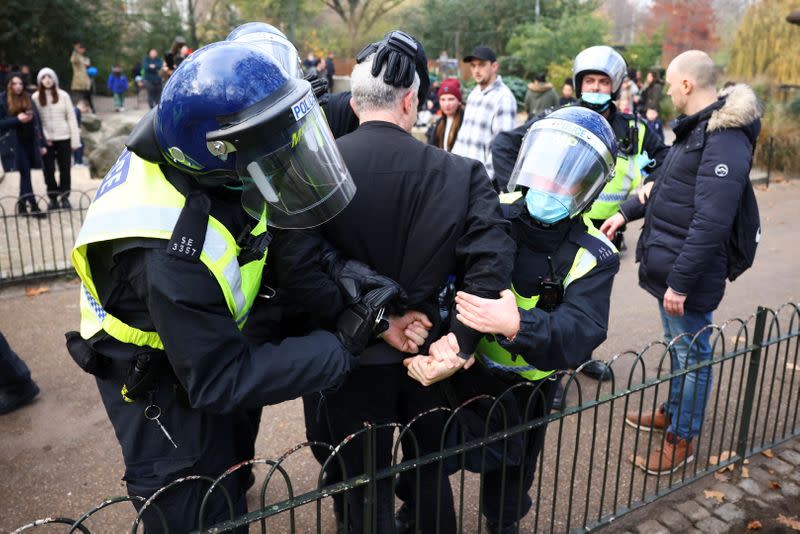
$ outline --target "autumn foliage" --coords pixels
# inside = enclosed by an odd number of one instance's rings
[[[734,41],[727,72],[729,76],[746,80],[764,77],[773,83],[784,84],[800,84],[800,26],[789,24],[786,20],[787,15],[798,6],[797,0],[762,0],[749,7],[744,16]]]
[[[663,31],[663,39],[661,61],[663,66],[668,65],[671,60],[679,54],[687,50],[698,49],[713,53],[718,44],[718,40],[714,32],[715,18],[711,0],[655,0],[651,7],[651,20],[647,26],[651,32]]]

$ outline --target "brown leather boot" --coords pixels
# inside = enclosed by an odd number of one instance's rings
[[[680,438],[671,433],[666,433],[661,448],[652,451],[645,463],[639,456],[634,462],[637,466],[641,468],[647,473],[653,475],[660,475],[668,474],[675,471],[685,464],[694,461],[692,441]]]
[[[670,423],[672,417],[667,413],[665,404],[661,404],[655,412],[640,413],[639,411],[629,412],[626,416],[625,423],[632,427],[644,432],[659,431],[665,431]]]

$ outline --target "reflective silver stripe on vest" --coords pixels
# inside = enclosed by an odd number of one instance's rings
[[[228,264],[223,268],[223,277],[227,280],[233,296],[236,305],[237,315],[241,313],[245,310],[246,303],[246,299],[242,291],[242,282],[240,269],[237,256],[233,256]]]
[[[181,208],[173,208],[146,206],[114,213],[99,214],[88,218],[81,229],[77,242],[85,242],[92,241],[94,236],[100,236],[131,231],[159,231],[172,232],[181,212]],[[242,291],[241,274],[239,268],[237,257],[233,256],[231,260],[223,270],[223,275],[229,286],[236,305],[237,315],[243,311],[246,304],[246,299]],[[207,228],[203,250],[212,262],[217,262],[223,256],[227,249],[226,238],[209,224]]]
[[[484,362],[488,367],[495,369],[515,373],[522,373],[532,371],[539,371],[539,369],[533,365],[519,366],[503,365],[493,360],[489,357],[481,353],[477,353],[483,363]]]
[[[625,201],[628,196],[628,192],[616,193],[602,193],[602,191],[597,200],[603,202],[621,202]]]

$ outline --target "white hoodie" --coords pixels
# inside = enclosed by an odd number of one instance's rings
[[[53,103],[51,91],[45,91],[47,105],[41,106],[39,102],[39,91],[33,94],[32,99],[38,111],[44,136],[46,141],[57,141],[70,140],[71,149],[75,150],[80,147],[80,132],[71,99],[68,93],[58,88],[58,78],[55,72],[49,68],[44,68],[37,74],[37,85],[45,75],[49,75],[54,81],[58,96],[58,102]]]

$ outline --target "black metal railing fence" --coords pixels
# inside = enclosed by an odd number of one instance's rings
[[[74,191],[69,196],[72,208],[47,211],[48,200],[44,197],[38,196],[34,199],[42,212],[33,215],[27,207],[21,212],[17,197],[0,197],[0,285],[19,282],[24,282],[50,276],[73,273],[70,257],[72,247],[76,239],[94,194],[94,189],[86,192]]]
[[[516,384],[497,397],[479,396],[454,409],[444,407],[421,414],[407,425],[369,425],[337,445],[313,442],[300,443],[274,459],[257,459],[234,466],[216,479],[194,476],[178,479],[146,500],[136,497],[111,497],[76,519],[50,518],[21,527],[17,532],[52,523],[70,524],[69,532],[89,532],[94,518],[103,510],[136,500],[143,504],[130,525],[130,532],[137,532],[143,514],[150,509],[160,515],[158,498],[180,484],[208,484],[199,518],[202,532],[221,532],[250,525],[264,532],[336,532],[331,500],[358,490],[364,490],[366,531],[375,532],[378,486],[385,480],[394,485],[399,473],[414,473],[418,495],[421,469],[428,465],[439,468],[439,484],[452,484],[459,532],[483,532],[484,481],[488,453],[502,451],[502,475],[524,467],[511,459],[514,440],[527,440],[531,430],[547,425],[547,433],[530,494],[534,504],[519,525],[518,532],[556,532],[592,530],[728,465],[741,466],[746,458],[800,434],[800,305],[787,303],[776,310],[761,308],[750,318],[705,327],[712,331],[713,358],[674,372],[670,371],[670,342],[652,342],[641,351],[620,353],[607,362],[616,377],[608,383],[583,382],[578,372],[567,373],[564,382],[569,400],[562,409],[532,419],[526,415],[512,423],[505,419],[502,397],[524,390],[529,393],[529,404],[541,399],[544,382]],[[654,411],[665,396],[672,380],[677,380],[683,389],[686,375],[711,368],[713,378],[700,435],[694,441],[694,461],[667,475],[647,475],[637,464],[662,443],[660,433],[644,434],[624,424],[625,413]],[[258,503],[246,514],[236,518],[231,500],[221,481],[248,466],[262,466],[267,471],[260,485]],[[399,453],[403,437],[415,444],[414,422],[437,412],[448,414],[438,451],[426,455]],[[462,429],[456,442],[444,439],[461,412],[488,400],[492,401],[482,436],[467,436]],[[387,428],[395,432],[391,465],[379,468],[374,449],[375,436]],[[211,526],[202,520],[209,499],[228,499],[231,520]],[[366,467],[363,473],[346,473],[342,450],[354,446],[362,447]],[[306,474],[312,449],[328,451],[328,459],[311,481]],[[344,475],[338,483],[325,484],[326,467],[336,464]],[[467,471],[467,455],[477,453],[481,459],[479,473]],[[522,506],[523,495],[511,483],[502,486]],[[344,506],[344,522],[350,511]]]

